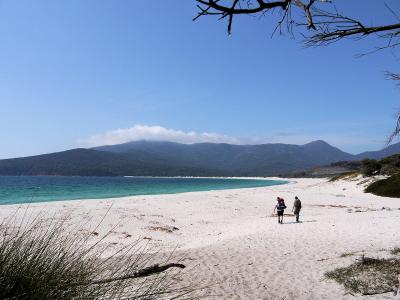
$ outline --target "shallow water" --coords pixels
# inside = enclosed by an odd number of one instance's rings
[[[154,177],[75,177],[53,176],[0,176],[0,204],[13,204],[82,199],[98,199],[138,195],[169,194],[187,192],[259,187],[288,183],[286,181],[274,180],[248,179],[206,178],[176,178]]]

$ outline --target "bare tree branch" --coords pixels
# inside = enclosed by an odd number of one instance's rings
[[[222,19],[228,18],[228,33],[231,34],[233,19],[233,15],[252,15],[261,14],[263,17],[267,11],[277,10],[283,12],[283,16],[273,31],[275,33],[279,27],[281,33],[281,26],[286,19],[288,23],[292,23],[299,27],[306,26],[307,29],[313,31],[310,35],[306,37],[306,45],[313,46],[327,45],[348,37],[356,37],[361,38],[369,35],[376,34],[381,38],[392,40],[400,36],[400,19],[392,8],[386,5],[389,12],[395,16],[397,23],[375,26],[367,26],[358,20],[339,13],[330,1],[319,0],[284,0],[267,2],[263,0],[195,0],[199,3],[198,7],[200,11],[193,20],[197,20],[199,17],[209,15],[213,16],[217,15]],[[297,12],[292,16],[288,14],[290,7],[296,8]],[[399,42],[392,42],[390,46],[392,48],[397,46]],[[331,10],[326,10],[322,9],[322,4],[327,8],[331,8]],[[379,51],[388,47],[378,47]]]
[[[396,137],[400,135],[400,114],[398,114],[396,127],[395,128],[394,130],[390,135],[386,142],[386,146],[387,145],[391,144]]]
[[[317,33],[309,37],[306,42],[306,45],[311,46],[316,46],[329,44],[340,40],[346,38],[354,36],[357,37],[361,37],[373,34],[386,33],[380,37],[388,39],[392,39],[400,34],[400,23],[377,26],[365,26],[360,21],[335,13],[334,14],[324,11],[318,11],[314,14],[315,24],[317,27]]]
[[[396,118],[397,120],[396,126],[395,128],[388,138],[386,142],[387,145],[391,144],[396,137],[400,135],[400,113],[398,113]],[[386,77],[387,79],[396,81],[396,85],[400,85],[400,74],[396,73],[388,72],[386,72]]]
[[[395,23],[376,25],[367,25],[358,19],[346,16],[339,12],[333,4],[334,0],[249,0],[196,0],[198,4],[199,12],[193,21],[203,16],[217,16],[221,19],[227,19],[228,23],[228,35],[232,32],[233,17],[236,15],[258,15],[262,17],[266,16],[269,11],[277,11],[282,14],[281,18],[273,21],[276,25],[273,30],[272,36],[279,30],[280,35],[284,30],[283,24],[287,24],[286,31],[292,34],[292,28],[297,27],[304,38],[306,46],[320,46],[332,44],[346,38],[351,38],[360,39],[372,35],[385,42],[371,51],[358,56],[361,56],[386,49],[393,49],[400,45],[400,17],[394,10],[385,3],[384,4],[387,9],[394,17]],[[398,116],[396,128],[389,138],[387,143],[391,143],[395,137],[400,136],[400,115]],[[388,77],[393,80],[400,80],[400,75],[389,73]],[[306,28],[308,33],[302,32],[302,28]]]
[[[196,20],[200,17],[206,15],[219,15],[221,19],[228,18],[228,34],[231,34],[232,25],[233,21],[233,16],[236,15],[246,14],[249,15],[263,12],[264,11],[276,8],[279,8],[285,11],[292,0],[286,0],[271,2],[265,2],[262,0],[256,0],[257,6],[253,7],[251,6],[252,2],[251,1],[247,1],[246,5],[241,5],[242,0],[232,0],[232,5],[219,5],[220,0],[195,0],[201,4],[197,7],[201,10],[193,20]]]

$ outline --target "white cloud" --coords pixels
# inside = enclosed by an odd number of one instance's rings
[[[383,148],[383,142],[372,141],[370,136],[369,138],[353,132],[342,133],[326,133],[319,135],[312,134],[308,135],[297,134],[296,132],[279,132],[268,135],[255,137],[244,137],[240,138],[214,133],[176,130],[155,125],[152,126],[137,124],[132,127],[112,130],[85,138],[78,140],[79,145],[85,147],[93,147],[105,145],[113,145],[133,141],[141,140],[164,141],[168,141],[188,144],[204,142],[219,143],[242,144],[284,143],[301,145],[316,140],[322,139],[334,146],[339,147],[340,149],[354,153],[365,151],[367,147],[369,150]]]
[[[200,133],[192,131],[186,132],[184,131],[171,129],[160,126],[150,126],[137,124],[129,128],[125,128],[108,131],[104,133],[98,134],[78,140],[78,143],[83,146],[90,147],[105,145],[113,145],[133,141],[142,140],[165,141],[169,141],[188,144],[201,142],[224,143],[240,144],[240,141],[236,138],[216,133],[207,133],[209,132]]]

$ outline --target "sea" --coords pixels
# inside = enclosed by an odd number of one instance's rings
[[[261,187],[284,184],[288,182],[281,180],[247,179],[215,178],[145,177],[97,177],[43,176],[0,176],[0,205],[59,201],[66,200],[91,199],[100,199],[139,195],[173,194],[187,192],[248,188]]]

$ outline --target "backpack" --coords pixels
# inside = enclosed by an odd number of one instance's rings
[[[278,202],[278,209],[283,210],[287,208],[285,204],[284,199],[280,199]]]

